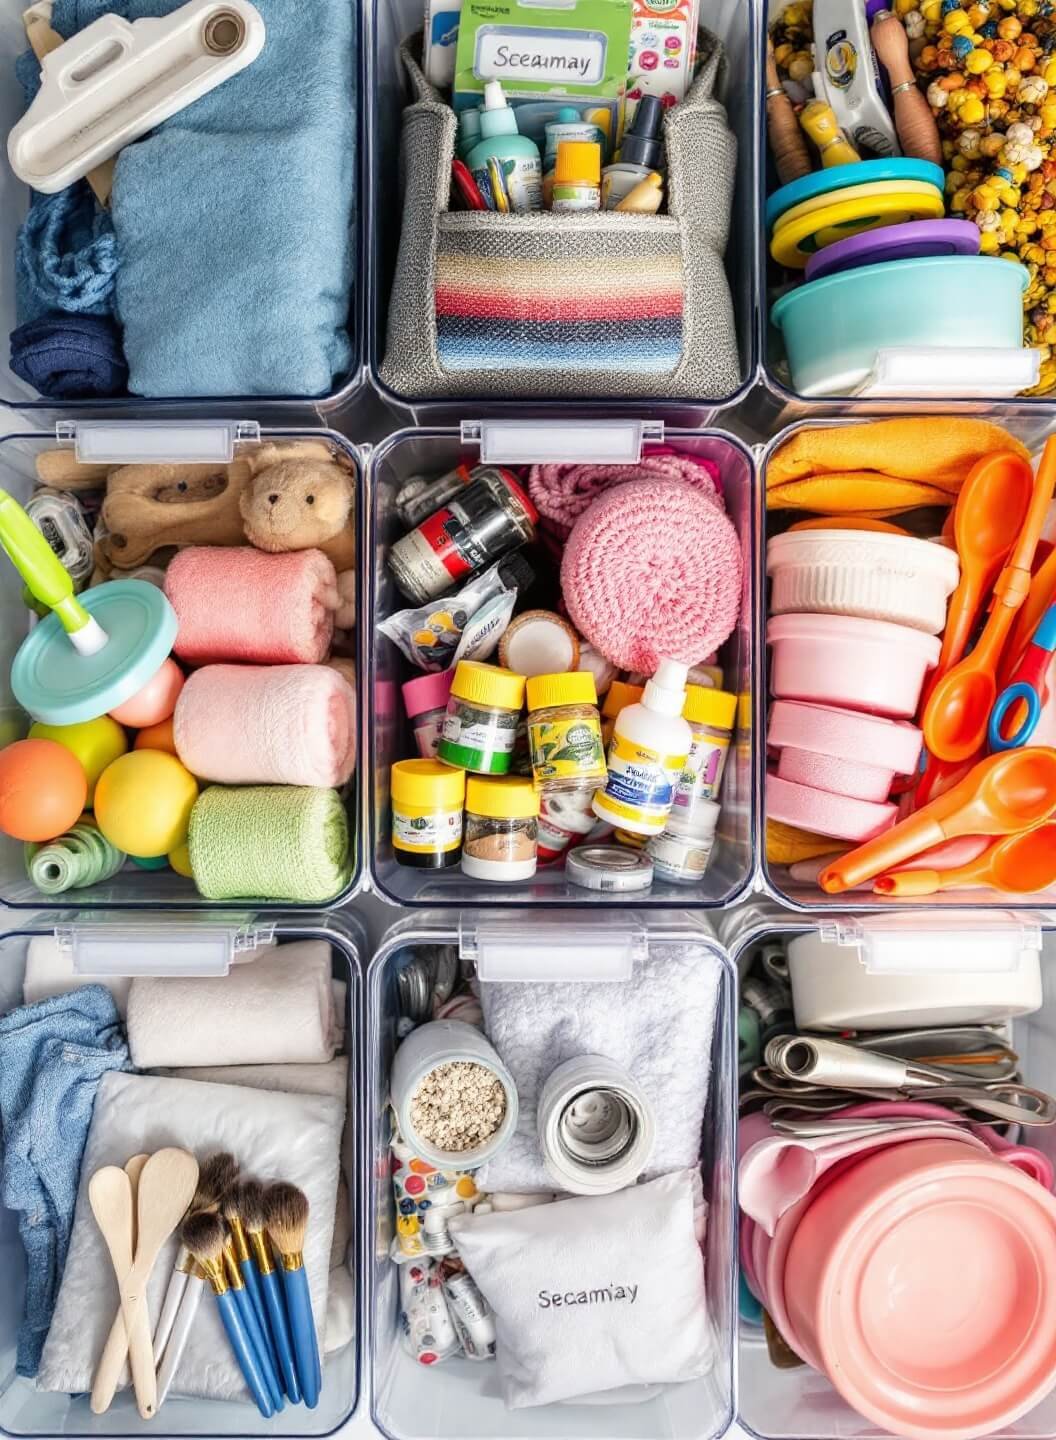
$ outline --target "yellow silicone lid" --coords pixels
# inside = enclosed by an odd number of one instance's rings
[[[493,778],[471,776],[468,781],[466,793],[466,812],[490,818],[533,818],[539,815],[539,793],[535,790],[531,779],[519,777]]]
[[[612,718],[618,715],[626,706],[639,702],[644,694],[644,687],[629,684],[625,682],[613,681],[605,697],[602,713],[606,718]]]
[[[398,808],[402,806],[451,810],[461,809],[464,803],[466,772],[431,759],[410,759],[394,763],[391,768],[391,796],[393,805]]]
[[[526,689],[528,712],[551,707],[580,704],[597,705],[596,687],[593,674],[585,670],[566,673],[534,676],[528,679]]]
[[[474,661],[461,661],[456,668],[451,688],[452,696],[483,707],[492,706],[512,710],[520,710],[524,701],[525,677],[505,668]]]
[[[939,188],[927,181],[872,181],[816,196],[801,202],[782,214],[774,226],[772,233],[774,237],[787,225],[836,203],[851,201],[864,197],[877,197],[891,195],[940,195]]]
[[[777,262],[790,269],[805,269],[809,256],[829,244],[859,233],[912,220],[941,218],[944,213],[943,199],[931,186],[927,195],[899,194],[835,203],[786,226],[774,234],[771,244],[771,254]]]
[[[737,709],[737,695],[708,687],[689,684],[686,688],[686,699],[682,714],[687,721],[726,730],[732,729]]]

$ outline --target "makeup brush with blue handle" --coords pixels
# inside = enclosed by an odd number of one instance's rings
[[[280,1269],[285,1295],[298,1378],[306,1406],[311,1409],[317,1405],[321,1388],[321,1367],[309,1288],[303,1260],[303,1248],[309,1213],[308,1199],[300,1189],[286,1182],[268,1186],[264,1194],[264,1208],[266,1227],[280,1260]]]
[[[217,1215],[204,1213],[187,1218],[182,1233],[183,1242],[196,1259],[214,1292],[231,1346],[260,1413],[269,1420],[275,1413],[270,1391],[258,1354],[245,1327],[240,1308],[229,1287],[224,1264],[224,1226]]]
[[[302,1397],[295,1364],[289,1325],[282,1288],[265,1234],[265,1223],[263,1202],[264,1188],[260,1182],[248,1179],[239,1188],[239,1203],[241,1215],[266,1305],[272,1338],[279,1362],[286,1395],[294,1405],[301,1403]]]
[[[284,1409],[285,1402],[277,1371],[271,1360],[270,1347],[262,1331],[230,1242],[225,1239],[223,1257],[228,1285],[242,1316],[244,1327],[257,1355],[269,1392],[274,1410],[278,1412]]]
[[[242,1205],[242,1185],[237,1185],[225,1196],[221,1209],[230,1234],[229,1248],[233,1250],[235,1260],[241,1273],[247,1294],[252,1305],[273,1372],[280,1381],[283,1376],[263,1297],[259,1273],[251,1255]]]

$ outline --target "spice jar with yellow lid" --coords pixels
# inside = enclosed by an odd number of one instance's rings
[[[528,730],[533,776],[536,787],[547,791],[574,790],[584,784],[606,778],[606,768],[594,677],[588,672],[575,672],[534,676],[527,680]]]
[[[437,753],[438,760],[474,773],[505,775],[511,768],[517,727],[524,701],[525,677],[512,671],[480,662],[462,661],[456,667]]]
[[[466,789],[465,837],[462,853],[462,871],[472,878],[501,882],[520,881],[532,878],[536,872],[539,796],[530,779],[521,777],[495,778],[470,777]]]
[[[458,864],[461,854],[466,777],[465,772],[430,759],[413,759],[396,762],[391,768],[392,843],[396,860],[406,866],[432,869],[449,868]]]
[[[691,747],[675,790],[671,814],[683,824],[689,823],[700,802],[716,800],[720,789],[737,713],[738,697],[734,694],[704,686],[689,684],[686,688],[686,699],[682,713],[684,719],[689,722],[692,734]]]

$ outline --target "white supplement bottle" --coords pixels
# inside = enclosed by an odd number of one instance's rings
[[[689,724],[681,717],[689,668],[673,660],[661,660],[653,677],[647,682],[641,702],[624,707],[617,717],[607,758],[608,774],[605,786],[594,793],[593,812],[601,819],[624,830],[647,836],[661,834],[674,800],[676,789],[693,740]]]

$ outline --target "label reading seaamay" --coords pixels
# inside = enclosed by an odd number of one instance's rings
[[[663,822],[672,806],[676,787],[687,759],[687,755],[667,755],[618,734],[613,737],[608,756],[608,775],[604,791],[606,809],[629,820]]]
[[[459,810],[450,812],[438,811],[428,815],[411,818],[394,812],[392,826],[392,841],[396,848],[416,852],[443,853],[457,848],[462,843],[463,821],[463,812]]]
[[[543,27],[481,26],[476,35],[477,42],[473,68],[479,80],[566,82],[577,85],[597,85],[604,79],[607,39],[602,32],[557,30]]]

